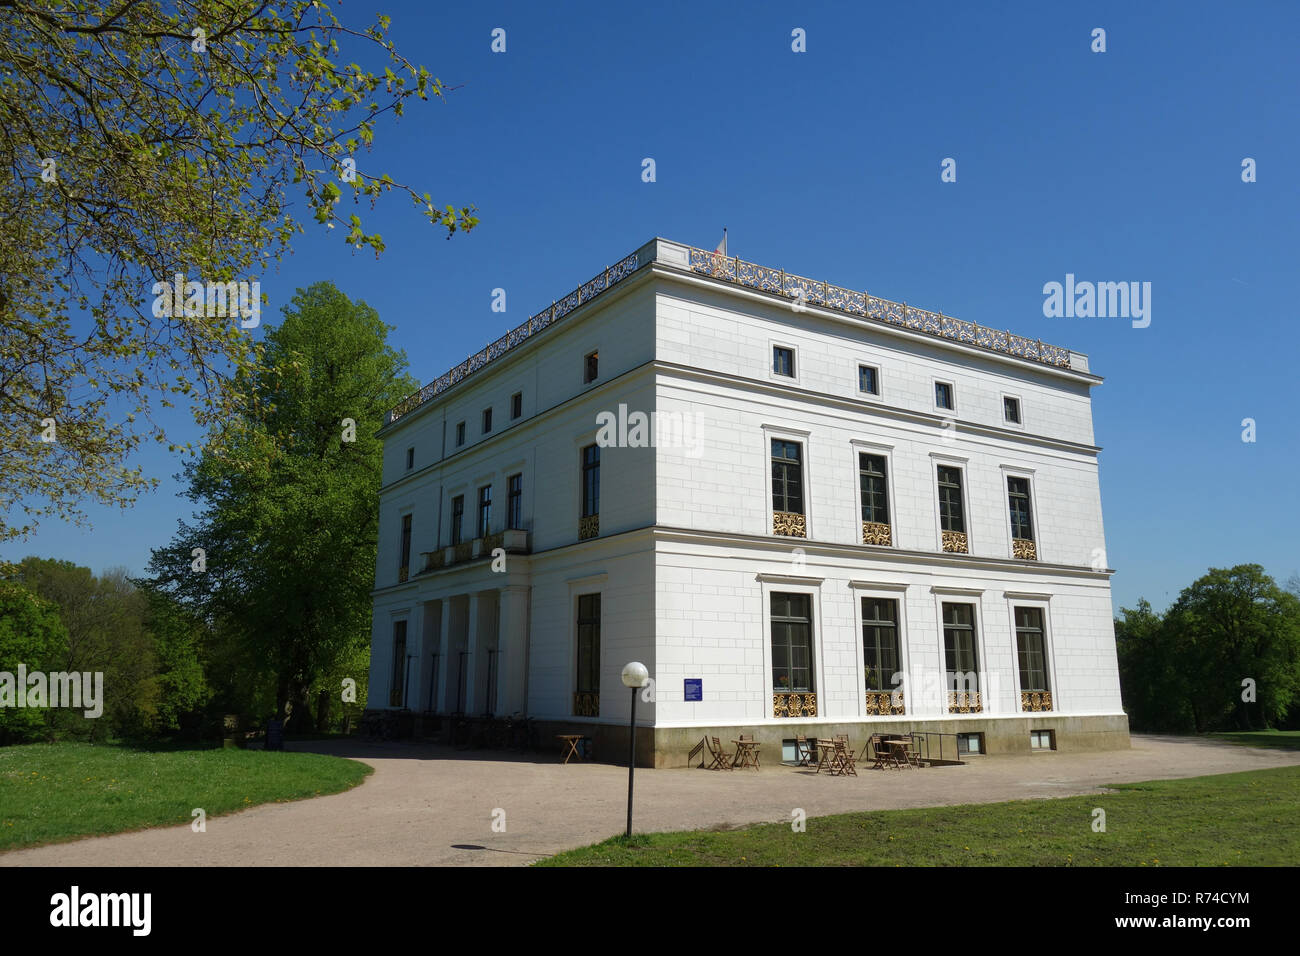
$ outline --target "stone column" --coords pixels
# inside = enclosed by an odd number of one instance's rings
[[[527,705],[525,697],[526,670],[528,662],[529,587],[516,585],[501,588],[500,595],[498,642],[499,654],[497,705],[497,715],[508,715],[515,712],[525,713]]]

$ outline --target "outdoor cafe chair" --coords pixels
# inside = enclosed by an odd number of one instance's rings
[[[713,759],[708,769],[713,770],[719,770],[723,769],[730,770],[734,769],[732,765],[732,758],[723,750],[719,738],[715,737],[708,738],[710,753]]]

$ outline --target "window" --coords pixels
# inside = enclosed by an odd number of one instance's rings
[[[1009,423],[1016,424],[1021,424],[1020,403],[1019,399],[1011,396],[1003,396],[1004,416],[1004,420]]]
[[[773,351],[773,374],[788,377],[794,377],[794,349],[775,345]]]
[[[938,466],[937,471],[941,530],[961,533],[965,533],[961,480],[962,476],[960,468],[945,466]]]
[[[456,447],[464,446],[465,440],[466,427],[465,422],[461,422],[456,425]]]
[[[950,410],[954,410],[954,398],[953,387],[950,383],[942,382],[935,382],[935,403],[938,408]]]
[[[945,656],[947,678],[952,684],[953,689],[959,692],[979,692],[978,655],[974,624],[973,605],[957,603],[944,603],[942,607]]]
[[[582,448],[582,517],[588,517],[599,514],[600,474],[600,454],[599,445],[592,444]]]
[[[1030,541],[1034,541],[1031,513],[1028,478],[1009,476],[1007,480],[1012,534],[1012,538]]]
[[[410,556],[412,533],[412,514],[402,515],[401,527],[399,576],[399,580],[405,580],[409,572]]]
[[[406,452],[406,470],[412,470],[414,463],[414,454],[415,452],[414,447],[409,447]]]
[[[804,594],[773,592],[770,599],[772,636],[773,690],[779,692],[810,693],[814,691],[812,672],[812,624],[810,595]]]
[[[492,428],[492,408],[488,408],[482,411],[482,433],[486,434],[490,432]]]
[[[1042,609],[1035,607],[1015,607],[1014,611],[1021,692],[1046,692],[1050,690],[1047,673]]]
[[[898,605],[896,600],[863,597],[862,602],[864,664],[867,691],[891,691],[895,689],[893,678],[899,671],[898,618]]]
[[[452,504],[451,545],[457,545],[462,543],[463,533],[464,509],[464,495],[453,497]]]
[[[773,511],[800,514],[804,513],[801,479],[801,447],[799,443],[780,439],[771,439],[772,492]]]
[[[962,733],[957,735],[957,746],[959,754],[981,754],[984,752],[983,747],[983,733]]]
[[[861,392],[874,395],[879,395],[878,369],[874,367],[864,365],[860,365],[858,370],[859,378],[858,388]]]
[[[600,636],[601,594],[579,595],[576,632],[576,660],[575,713],[584,716],[598,716],[599,704],[597,696],[593,706],[589,696],[584,702],[584,695],[598,695],[600,688],[600,668],[601,640]],[[582,713],[585,709],[590,713]]]
[[[407,623],[404,619],[394,623],[393,657],[390,678],[390,706],[403,708],[405,700],[406,648],[406,637]]]
[[[511,416],[512,420],[522,417],[522,392],[517,392],[512,395],[511,400]]]
[[[1050,730],[1031,730],[1030,735],[1031,750],[1036,751],[1042,751],[1055,750],[1054,735],[1054,731]]]
[[[598,377],[598,352],[594,351],[584,356],[584,383],[589,383],[595,381]]]
[[[480,538],[486,537],[490,532],[491,514],[491,484],[479,488],[478,495],[478,512],[477,535]]]
[[[508,481],[507,520],[507,529],[521,529],[523,525],[522,518],[522,473],[509,476]]]
[[[883,456],[860,453],[859,458],[862,521],[889,525],[889,513],[886,477],[886,462]]]

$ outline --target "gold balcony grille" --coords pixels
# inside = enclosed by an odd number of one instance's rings
[[[409,576],[409,567],[404,566],[399,568],[399,583],[407,581]]]
[[[775,693],[773,697],[773,717],[797,717],[806,716],[813,717],[817,716],[816,693]]]
[[[574,716],[598,717],[600,711],[599,692],[574,692],[573,709]]]
[[[806,537],[806,520],[804,515],[789,512],[777,511],[773,513],[773,534],[797,537]]]
[[[464,541],[456,545],[454,549],[454,560],[456,563],[467,561],[472,557],[472,542],[468,541]]]
[[[966,533],[951,531],[942,531],[942,548],[944,552],[953,553],[968,553],[968,541]]]
[[[900,714],[905,714],[903,692],[880,692],[866,691],[866,713],[870,716]]]
[[[1013,556],[1018,559],[1033,560],[1037,560],[1036,544],[1034,540],[1017,538],[1012,540],[1013,548]]]
[[[948,713],[977,713],[982,712],[981,696],[979,692],[968,691],[948,692]]]
[[[866,545],[892,546],[892,529],[890,524],[862,521],[862,543]]]
[[[599,533],[599,514],[582,517],[580,518],[578,530],[579,541],[597,537]]]
[[[1052,697],[1049,691],[1021,692],[1021,711],[1028,711],[1039,712],[1052,710]]]

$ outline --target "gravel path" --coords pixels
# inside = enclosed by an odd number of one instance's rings
[[[271,804],[208,819],[206,833],[193,833],[187,824],[1,853],[0,865],[94,866],[98,865],[173,866],[521,865],[544,855],[602,840],[624,830],[627,770],[600,764],[560,764],[555,760],[460,752],[437,746],[338,740],[299,744],[294,748],[355,758],[375,767],[375,774],[350,792],[286,804]],[[1050,753],[1013,757],[975,757],[965,766],[899,771],[860,770],[858,777],[834,778],[778,765],[761,771],[639,770],[636,777],[636,830],[691,829],[759,822],[790,821],[793,808],[803,808],[809,817],[849,811],[990,802],[1094,793],[1112,783],[1249,770],[1300,764],[1300,751],[1258,749],[1193,739],[1134,735],[1132,750],[1097,753]]]

